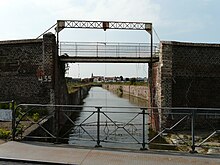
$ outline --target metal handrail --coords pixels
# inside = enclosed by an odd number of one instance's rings
[[[147,43],[126,43],[106,42],[61,42],[60,45],[60,55],[65,55],[78,57],[82,56],[101,57],[143,57],[150,56],[151,50],[151,45]],[[158,44],[154,44],[153,47],[153,53],[155,57],[159,51],[159,48]]]

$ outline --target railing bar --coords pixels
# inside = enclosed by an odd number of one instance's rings
[[[43,137],[37,136],[27,136],[29,135],[25,136],[26,137],[36,139],[43,139],[41,138],[45,139],[43,138],[47,139],[51,139],[55,138],[50,136],[46,137],[48,136]]]
[[[115,126],[117,127],[113,130],[107,135],[102,139],[108,139],[106,138],[110,137],[110,135],[115,135],[113,134],[117,132],[116,131],[121,127]]]
[[[116,121],[114,121],[107,115],[105,114],[107,113],[100,112],[103,113],[104,117],[105,115],[107,119],[108,118],[117,128],[119,126],[114,122]]]
[[[85,131],[88,136],[93,140],[96,141],[95,138],[92,137],[86,130],[87,129],[85,129],[81,126],[79,127],[83,129],[83,131]]]
[[[215,131],[211,134],[200,143],[198,144],[198,148],[199,147],[203,144],[210,138],[214,135],[215,135],[217,131]]]
[[[129,136],[130,134],[130,138],[131,137],[137,142],[140,144],[142,143],[140,142],[128,131],[127,132],[127,128],[126,130],[123,126],[122,129],[124,129],[128,134]]]
[[[72,138],[74,137],[71,137],[71,140],[84,141],[91,141],[96,142],[96,140],[95,139],[91,139],[90,137],[90,139],[86,138],[82,138],[76,137]]]
[[[169,110],[196,110],[209,111],[213,110],[214,111],[220,111],[220,108],[199,108],[183,107],[161,107],[163,108],[159,107],[149,107],[146,109],[152,109]],[[30,106],[47,107],[66,107],[81,108],[86,107],[90,108],[89,107],[93,108],[96,106],[88,106],[72,105],[60,105],[44,104],[19,104],[19,106]],[[125,108],[135,109],[139,108],[137,109],[146,108],[144,107],[126,107],[110,106],[102,106],[102,108],[120,108],[124,109]],[[199,113],[201,113],[200,111]]]
[[[132,142],[118,141],[108,140],[104,140],[102,141],[108,143],[112,143],[125,144],[142,144],[139,142]]]
[[[166,131],[166,128],[164,129],[151,139],[148,141],[148,145],[149,144],[163,133]]]
[[[188,115],[185,116],[176,123],[171,127],[168,129],[171,130],[184,120],[187,116],[188,118]]]
[[[12,103],[12,101],[0,101],[0,104],[8,104]]]
[[[94,112],[91,114],[78,125],[81,125],[86,121],[92,116],[96,113]]]
[[[123,126],[125,127],[126,126],[132,121],[140,115],[142,113],[139,113],[136,115],[129,121]]]
[[[55,138],[57,136],[55,136],[51,133],[44,127],[42,126],[43,125],[38,122],[35,122],[32,120],[27,116],[27,118],[32,124],[36,124],[40,127],[47,133],[52,137]]]
[[[69,118],[69,116],[64,113],[64,116],[66,116],[68,120],[73,124],[71,125],[75,125],[76,124],[72,121],[73,120]],[[67,132],[68,133],[72,130],[74,126],[73,126],[68,130],[67,130],[65,134],[63,134],[61,138],[65,136],[66,134],[67,136]]]

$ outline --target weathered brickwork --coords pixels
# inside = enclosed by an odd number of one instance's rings
[[[220,45],[216,44],[207,44],[191,43],[169,42],[161,42],[161,53],[159,65],[159,74],[158,83],[160,84],[159,89],[160,94],[159,101],[161,106],[166,107],[220,107],[220,101],[219,103],[220,95],[219,96],[220,91]]]
[[[43,35],[43,39],[20,40],[8,41],[1,41],[0,44],[0,100],[14,100],[18,103],[32,103],[49,104],[47,103],[55,104],[58,95],[57,88],[55,88],[55,79],[59,80],[60,77],[65,77],[60,73],[60,69],[57,55],[56,50],[56,43],[55,36],[50,33]],[[62,87],[62,82],[57,82],[59,85],[59,87]],[[55,67],[57,68],[55,73]]]
[[[219,96],[220,88],[220,45],[213,44],[197,44],[185,45],[177,43],[173,48],[174,52],[173,61],[174,61],[173,66],[173,95],[174,97],[172,102],[173,106],[178,106],[199,107],[220,107],[220,101],[219,103],[220,95]]]
[[[17,40],[7,41],[0,41],[0,101],[11,100],[15,100],[17,104],[23,103],[50,104],[78,104],[82,98],[81,96],[78,98],[73,99],[73,96],[69,95],[67,89],[65,78],[65,63],[60,62],[57,50],[56,38],[54,34],[48,33],[43,36],[42,39]],[[81,90],[82,95],[84,98],[87,92],[89,88],[86,88],[86,90]]]
[[[153,97],[153,102],[156,107],[191,107],[206,108],[208,107],[213,108],[220,107],[220,66],[220,44],[207,44],[195,43],[173,42],[165,41],[167,42],[161,42],[159,62],[153,65],[158,67],[153,67],[153,77],[152,90],[154,91],[152,95]],[[170,109],[164,110],[161,113],[160,109],[156,109],[153,111],[160,111],[161,116],[153,116],[153,120],[154,128],[159,129],[164,124],[168,124],[175,120],[169,118],[169,116],[164,115]],[[157,123],[159,124],[157,128]]]
[[[42,53],[42,49],[43,41],[42,39],[38,40],[30,40],[8,41],[4,41],[0,42],[0,64],[1,62],[0,69],[0,100],[15,100],[19,103],[30,103],[49,102],[50,96],[48,95],[49,91],[48,84],[43,83],[38,80],[37,74],[43,63]]]

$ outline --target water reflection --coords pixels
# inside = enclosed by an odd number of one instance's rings
[[[129,100],[130,103],[134,105],[136,105],[142,107],[147,107],[147,100],[132,96],[133,95],[126,94],[118,95],[116,92],[115,95],[117,95],[119,97],[124,98],[128,100]]]
[[[130,147],[139,147],[141,146],[136,144],[141,142],[143,138],[142,133],[143,131],[142,126],[143,116],[141,113],[141,109],[136,105],[134,103],[135,102],[141,103],[141,107],[146,104],[135,99],[131,99],[127,99],[123,97],[119,97],[116,95],[100,87],[92,87],[86,99],[84,99],[84,106],[80,114],[76,121],[76,125],[71,134],[69,143],[72,144],[86,145],[90,145],[94,146],[96,144],[97,136],[97,119],[98,121],[97,114],[98,116],[96,107],[101,107],[100,120],[100,138],[101,142],[115,142],[113,143],[105,143],[104,146],[116,147],[114,146],[121,147],[128,147],[128,145],[121,144],[125,142],[129,144]],[[82,141],[85,140],[91,140],[94,142],[88,141]],[[116,142],[120,144],[115,145]],[[130,103],[131,100],[134,102]]]

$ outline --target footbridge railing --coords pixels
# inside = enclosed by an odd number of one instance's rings
[[[126,148],[157,149],[176,150],[189,151],[193,153],[197,151],[207,153],[212,149],[220,150],[220,126],[219,122],[220,116],[220,109],[203,108],[159,108],[125,107],[88,106],[68,105],[47,105],[25,104],[21,104],[14,109],[12,136],[13,140],[28,139],[43,140],[53,142],[63,142],[75,145],[82,145],[86,146]]]
[[[76,60],[77,63],[80,59],[88,58],[91,59],[95,58],[96,59],[101,59],[105,58],[113,59],[117,59],[116,61],[121,58],[126,59],[130,59],[137,60],[133,62],[138,62],[137,59],[142,60],[140,59],[145,59],[145,62],[147,62],[146,58],[147,59],[151,59],[151,45],[146,43],[126,43],[104,42],[60,42],[59,48],[60,52],[59,53],[61,56],[61,61],[64,61],[68,59],[70,62]],[[153,55],[152,59],[154,63],[155,62],[159,60],[159,44],[153,44],[153,49],[152,51]],[[142,62],[144,61],[139,61]]]

